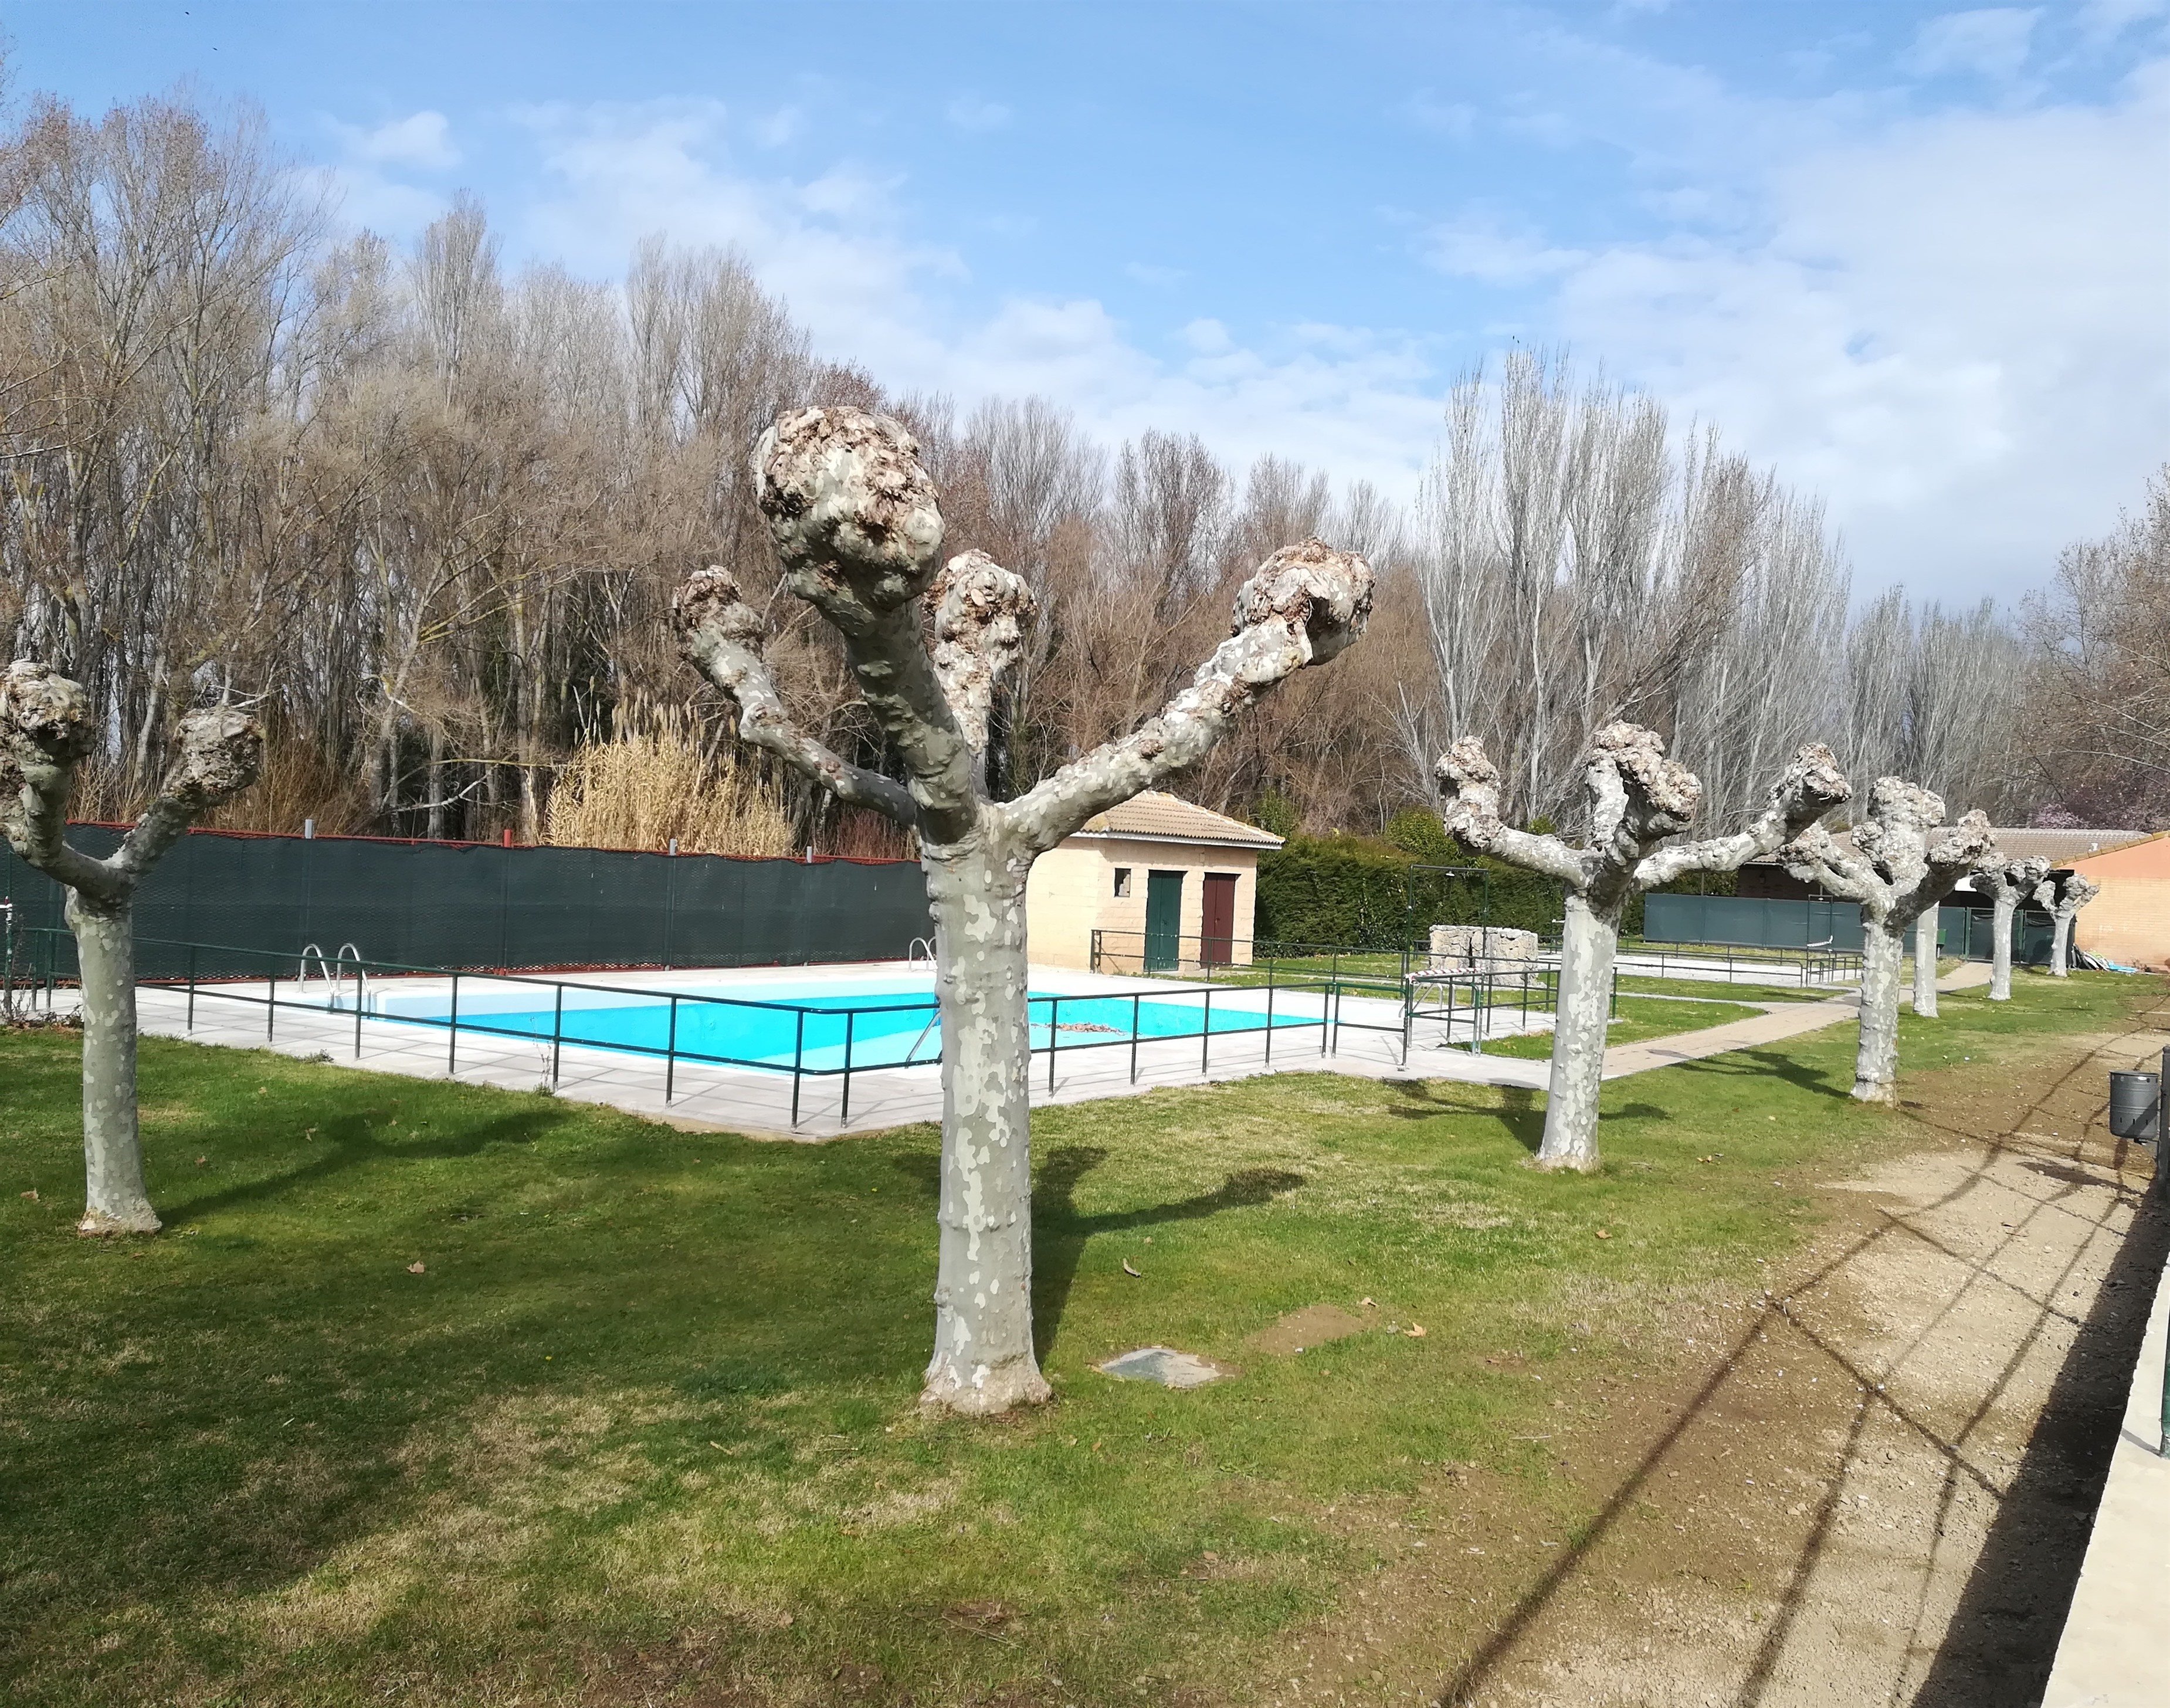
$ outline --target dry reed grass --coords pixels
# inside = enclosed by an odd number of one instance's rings
[[[681,852],[755,857],[782,857],[793,853],[793,827],[783,793],[751,763],[726,749],[704,751],[683,715],[668,708],[635,724],[622,722],[612,741],[583,744],[559,768],[550,797],[544,840],[553,845],[639,849],[664,849],[675,838]]]

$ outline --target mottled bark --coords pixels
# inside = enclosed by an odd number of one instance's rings
[[[1895,1102],[1899,990],[1905,952],[1903,931],[1877,928],[1864,931],[1858,1045],[1852,1097],[1863,1101]]]
[[[1539,1167],[1588,1171],[1598,1166],[1598,1116],[1610,1015],[1611,978],[1618,936],[1619,908],[1600,913],[1584,896],[1570,890],[1564,900],[1558,993],[1545,1129],[1537,1161]]]
[[[1872,787],[1868,814],[1841,839],[1817,825],[1780,849],[1780,859],[1793,877],[1860,905],[1864,930],[1864,966],[1854,1098],[1866,1101],[1895,1103],[1897,1009],[1905,934],[1922,915],[1938,906],[1993,845],[1986,819],[1980,811],[1970,812],[1954,825],[1944,825],[1945,802],[1932,792],[1895,777],[1884,777]]]
[[[195,818],[251,784],[260,769],[263,734],[254,720],[235,709],[221,707],[190,714],[179,725],[180,754],[156,799],[111,856],[96,860],[66,843],[67,809],[76,767],[94,746],[91,718],[79,685],[40,664],[20,661],[10,667],[0,689],[0,826],[19,856],[68,888],[66,918],[78,944],[84,1030],[83,1063],[87,1207],[78,1230],[88,1235],[158,1230],[144,1181],[136,1091],[136,1019],[132,946],[132,903],[138,884]]]
[[[2054,926],[2050,974],[2060,978],[2069,976],[2071,951],[2076,913],[2101,892],[2100,884],[2075,872],[2055,873],[2039,886],[2036,893],[2038,901],[2050,912]]]
[[[82,1082],[86,1204],[78,1230],[84,1234],[156,1233],[162,1225],[149,1200],[144,1175],[135,1089],[137,1036],[131,908],[89,902],[80,891],[70,891],[65,914],[77,942],[82,986],[83,1032]]]
[[[1566,889],[1561,968],[1545,1129],[1537,1161],[1540,1168],[1588,1170],[1598,1166],[1597,1125],[1612,969],[1621,918],[1632,896],[1693,871],[1728,870],[1777,848],[1851,795],[1829,750],[1819,744],[1805,745],[1770,793],[1765,810],[1750,826],[1732,835],[1668,845],[1691,822],[1701,800],[1701,784],[1691,772],[1665,756],[1662,740],[1653,731],[1617,722],[1595,733],[1583,762],[1591,828],[1588,847],[1575,849],[1559,838],[1512,829],[1499,817],[1499,776],[1479,739],[1464,736],[1439,760],[1435,773],[1448,797],[1444,827],[1469,847],[1560,881]]]
[[[1932,907],[1921,913],[1915,925],[1915,971],[1911,1006],[1916,1015],[1927,1018],[1938,1017],[1938,999],[1939,909]]]
[[[1972,877],[1975,891],[1990,897],[1993,904],[1993,934],[1990,1000],[2002,1001],[2010,999],[2012,965],[2012,940],[2018,906],[2041,886],[2050,873],[2050,862],[2042,856],[2007,860],[1993,859],[1976,870]]]
[[[925,1401],[954,1411],[991,1414],[1050,1397],[1033,1354],[1028,1076],[1018,1068],[1029,1056],[1028,981],[1024,897],[1031,857],[983,848],[933,850],[924,863],[937,929],[937,990],[941,1015],[944,1130],[939,1191],[939,1234],[934,1350],[926,1373]]]
[[[1232,634],[1160,715],[1005,804],[987,798],[986,753],[994,693],[1034,620],[1034,599],[1024,581],[979,553],[963,554],[935,574],[943,531],[937,492],[898,424],[853,409],[788,413],[765,436],[756,458],[762,506],[792,590],[815,605],[840,634],[863,699],[903,762],[904,784],[848,763],[790,724],[761,656],[767,626],[724,570],[710,568],[689,577],[673,602],[687,656],[738,705],[741,738],[774,754],[836,795],[917,828],[937,934],[943,1106],[935,1342],[922,1398],[928,1408],[983,1416],[1050,1397],[1033,1345],[1025,891],[1032,859],[1101,812],[1205,757],[1244,709],[1296,669],[1329,659],[1360,634],[1371,608],[1371,573],[1362,560],[1311,541],[1276,553],[1238,592]]]

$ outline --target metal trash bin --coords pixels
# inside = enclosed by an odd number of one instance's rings
[[[2153,1072],[2123,1071],[2110,1074],[2109,1123],[2112,1136],[2151,1146],[2156,1143],[2159,1131],[2161,1076]]]

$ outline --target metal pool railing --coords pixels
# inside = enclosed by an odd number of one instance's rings
[[[1427,943],[1380,947],[1096,929],[1091,934],[1090,966],[1093,972],[1120,975],[1194,977],[1227,984],[1257,983],[1262,972],[1269,978],[1312,976],[1406,980],[1430,977],[1437,956]],[[1850,983],[1860,977],[1861,954],[1820,944],[1799,947],[1659,942],[1628,939],[1618,944],[1617,956],[1628,977],[1723,973],[1726,983],[1740,982],[1743,975],[1771,984],[1794,984],[1804,988]],[[1558,940],[1539,938],[1534,963],[1497,956],[1489,968],[1507,977],[1524,967],[1558,966]]]
[[[265,1042],[275,1042],[281,1013],[352,1019],[352,1055],[362,1057],[365,1021],[439,1029],[446,1034],[446,1073],[457,1074],[462,1032],[547,1047],[548,1084],[559,1084],[567,1044],[662,1061],[665,1102],[675,1100],[680,1063],[791,1074],[791,1124],[799,1125],[806,1081],[841,1079],[840,1121],[848,1122],[852,1079],[870,1071],[938,1065],[939,1055],[918,1055],[938,1021],[933,997],[837,1006],[693,993],[371,960],[345,946],[335,979],[297,977],[293,954],[140,937],[137,944],[178,952],[184,975],[139,981],[141,987],[184,995],[184,1030],[194,1031],[201,1001],[262,1009]],[[1098,1048],[1128,1049],[1130,1082],[1138,1079],[1140,1046],[1198,1039],[1200,1073],[1209,1074],[1218,999],[1221,1038],[1262,1032],[1265,1063],[1271,1064],[1277,1033],[1318,1031],[1319,1056],[1336,1054],[1344,1030],[1401,1035],[1405,1062],[1415,1019],[1408,985],[1358,978],[1296,978],[1269,982],[1260,1007],[1232,1004],[1227,987],[1168,985],[1146,991],[1037,994],[1028,998],[1028,1057],[1047,1054],[1049,1091],[1056,1087],[1058,1055]],[[788,1053],[734,1054],[681,1042],[681,1015],[719,1009],[785,1017],[792,1037]],[[665,1014],[662,1042],[582,1036],[576,1016],[597,997],[616,996]],[[16,937],[41,940],[20,987],[40,993],[45,1006],[77,980],[72,934],[46,927]],[[508,988],[534,990],[551,1015],[548,1031],[491,1024],[488,1009],[462,1006],[463,993]],[[892,1014],[929,1016],[901,1060],[869,1060],[864,1021]],[[1184,998],[1199,998],[1196,1028],[1147,1033],[1146,1011]],[[418,978],[446,983],[443,1012],[400,1012],[388,1004]],[[809,1023],[842,1024],[841,1060],[833,1065],[819,1057],[830,1046],[809,1041]],[[1119,1015],[1128,1002],[1128,1030],[1064,1019],[1087,1004]],[[1391,1020],[1361,1004],[1350,1010],[1348,995],[1391,1004]],[[567,992],[575,993],[574,1025],[568,1032]],[[1227,1023],[1237,1015],[1257,1017],[1258,1024]],[[323,966],[320,950],[300,964]],[[13,980],[19,957],[10,960],[6,976]]]

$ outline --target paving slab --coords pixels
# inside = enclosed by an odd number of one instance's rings
[[[2170,1700],[2170,1628],[2162,1619],[2166,1589],[2170,1589],[2170,1460],[2160,1453],[2167,1340],[2170,1341],[2170,1288],[2158,1276],[2151,1310],[2090,1539],[2043,1702],[2043,1708],[2159,1708]]]

